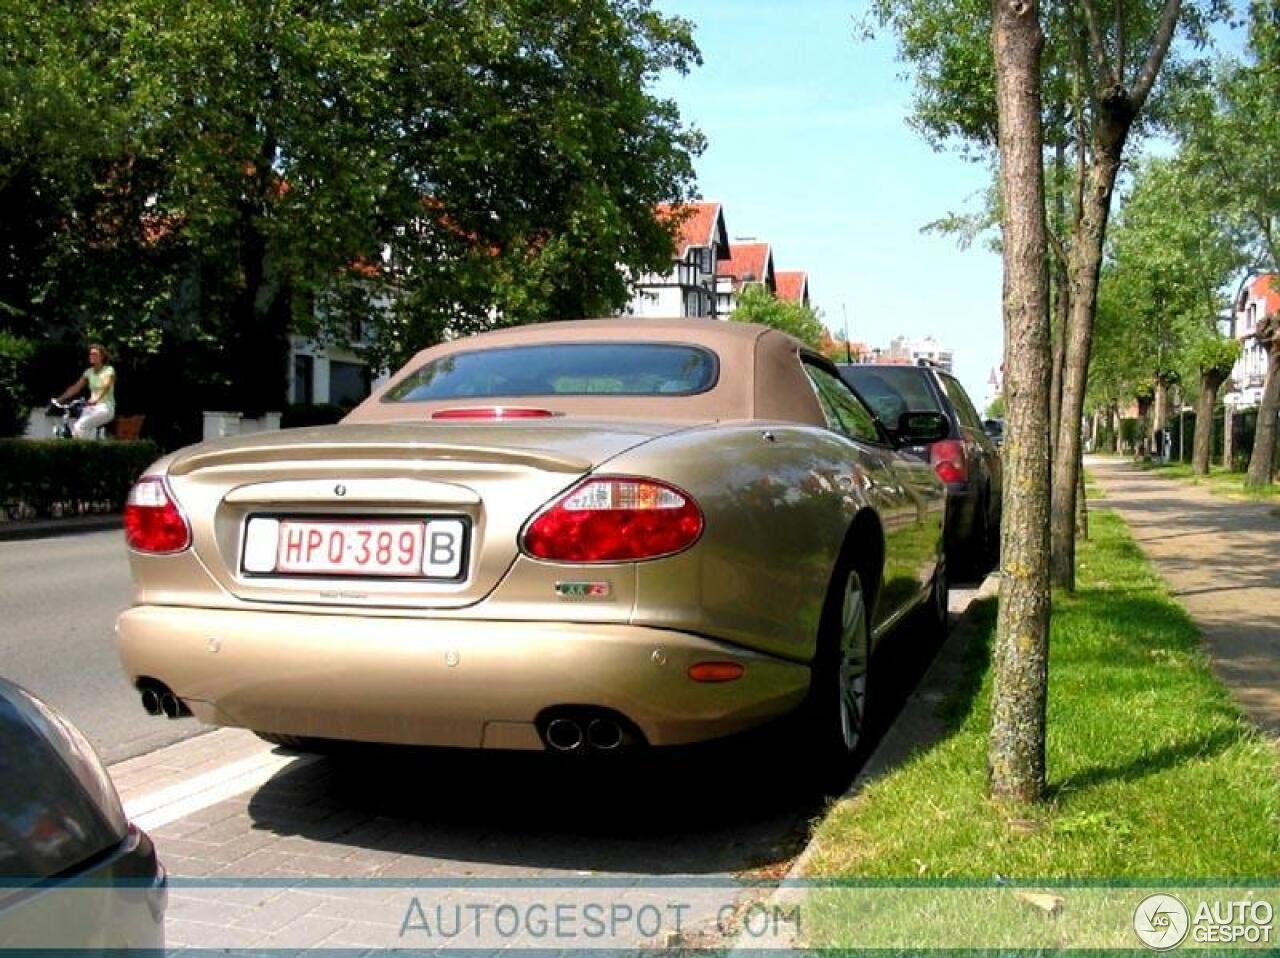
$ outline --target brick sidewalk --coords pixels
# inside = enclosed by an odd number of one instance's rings
[[[757,780],[747,769],[769,757],[731,752],[708,765],[696,758],[600,765],[548,762],[545,755],[471,753],[446,750],[358,749],[343,757],[298,756],[270,747],[245,730],[221,729],[112,766],[110,771],[132,817],[149,831],[173,880],[165,933],[172,948],[434,947],[442,942],[400,936],[408,902],[417,896],[436,905],[485,900],[518,904],[573,899],[640,905],[676,894],[689,903],[685,928],[703,929],[743,892],[734,876],[798,854],[814,806],[796,798],[786,781]],[[219,780],[242,765],[261,771],[258,784],[218,799]],[[490,935],[470,943],[496,949],[507,943]],[[680,888],[690,876],[713,887]]]
[[[1086,457],[1086,466],[1107,496],[1100,506],[1115,510],[1127,523],[1139,544],[1203,633],[1217,675],[1226,684],[1250,720],[1269,733],[1280,736],[1280,519],[1271,513],[1275,505],[1226,499],[1192,484],[1147,473],[1120,459]]]

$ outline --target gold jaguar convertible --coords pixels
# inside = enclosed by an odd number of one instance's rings
[[[621,320],[554,323],[493,332],[424,350],[336,426],[287,430],[201,444],[168,455],[151,466],[130,492],[124,518],[136,601],[117,621],[120,656],[148,711],[252,729],[270,741],[301,748],[331,740],[587,753],[719,738],[794,712],[802,744],[833,766],[857,752],[866,707],[872,647],[912,613],[913,628],[945,622],[947,583],[940,547],[945,489],[927,463],[896,450],[938,438],[948,427],[940,415],[911,412],[892,425],[878,422],[826,359],[779,331],[722,320]],[[919,640],[906,628],[894,640]]]

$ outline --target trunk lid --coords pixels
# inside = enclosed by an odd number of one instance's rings
[[[687,423],[558,419],[494,423],[356,424],[282,431],[199,445],[174,455],[166,472],[174,495],[191,522],[194,554],[221,588],[245,601],[378,608],[456,608],[474,604],[490,593],[518,555],[518,536],[528,518],[553,497],[615,456],[655,438],[692,427]],[[458,549],[456,569],[445,564],[428,569],[431,579],[388,565],[352,566],[376,553],[383,531],[393,544],[408,531],[405,558],[415,554],[408,545],[416,537],[419,554],[439,540],[437,554],[450,559]],[[324,564],[326,550],[351,572],[336,572]],[[324,568],[286,566],[303,558],[316,559]],[[323,535],[309,553],[306,537]]]

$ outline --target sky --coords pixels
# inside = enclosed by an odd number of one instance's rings
[[[864,42],[855,27],[865,5],[859,0],[657,0],[660,11],[693,20],[704,64],[686,76],[665,76],[657,92],[678,102],[684,120],[703,131],[709,146],[695,164],[702,198],[721,202],[730,239],[750,237],[771,243],[777,270],[807,270],[812,301],[833,333],[842,338],[846,311],[851,339],[882,347],[898,334],[914,338],[930,335],[955,352],[955,372],[980,410],[990,397],[989,375],[1002,359],[1001,259],[978,244],[961,251],[953,238],[921,233],[921,227],[949,213],[976,209],[991,177],[987,167],[951,153],[936,153],[907,125],[912,91],[889,34]]]

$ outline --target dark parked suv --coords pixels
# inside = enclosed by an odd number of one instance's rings
[[[891,434],[902,412],[943,412],[952,424],[949,437],[912,450],[929,461],[948,488],[946,547],[949,571],[958,579],[985,573],[997,553],[1001,515],[1002,470],[998,449],[983,427],[983,422],[959,382],[949,374],[929,365],[853,364],[838,367],[843,378],[866,402]]]

